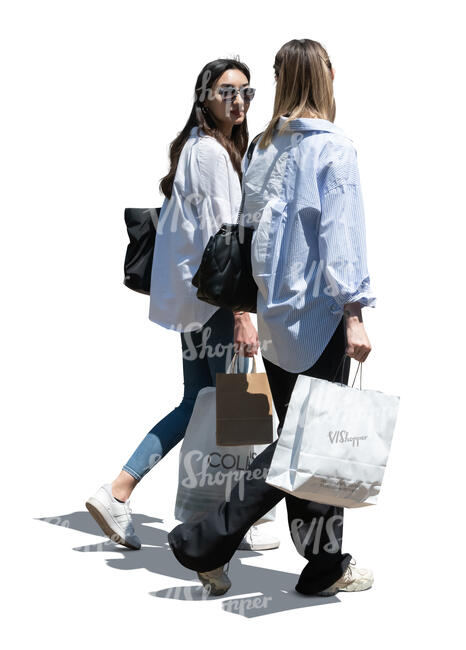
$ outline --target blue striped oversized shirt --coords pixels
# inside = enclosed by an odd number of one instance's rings
[[[333,123],[323,119],[301,118],[290,121],[285,132],[280,136],[277,129],[267,149],[260,149],[257,144],[248,167],[243,161],[243,188],[245,195],[242,222],[254,228],[251,250],[253,274],[258,287],[257,321],[262,354],[266,359],[288,371],[296,373],[305,371],[316,362],[334,333],[343,315],[343,305],[357,301],[363,306],[375,307],[376,299],[371,289],[367,264],[364,214],[356,151],[350,139]],[[278,127],[287,119],[281,116]]]

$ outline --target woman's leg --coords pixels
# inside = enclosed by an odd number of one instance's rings
[[[284,492],[266,483],[265,479],[274,453],[276,441],[255,458],[247,475],[232,491],[229,502],[223,502],[218,508],[197,522],[179,525],[170,532],[168,538],[171,547],[178,560],[185,566],[199,572],[209,571],[226,563],[230,560],[243,536],[249,527],[282,499],[286,496]],[[280,421],[279,432],[281,431],[289,401],[297,375],[285,371],[264,360],[269,377],[275,407]],[[327,355],[321,355],[323,359],[305,373],[312,374],[314,368],[317,376],[332,380],[344,352],[344,345],[341,349],[341,334],[345,335],[341,322],[327,348]],[[312,587],[308,584],[306,572],[303,579],[306,589],[316,592],[326,588],[341,576],[352,556],[335,553],[332,558],[334,573],[329,569],[328,575],[315,575]],[[303,520],[309,533],[309,518],[315,515],[317,511],[307,506],[308,502],[303,501],[304,511],[296,510],[296,514],[303,514]],[[309,546],[304,539],[304,551]],[[298,583],[297,587],[302,588],[302,584]],[[335,341],[339,341],[339,345],[335,346]]]
[[[207,355],[202,353],[202,349],[215,341],[215,345],[225,337],[225,342],[233,338],[233,321],[231,329],[224,330],[226,314],[216,312],[204,327],[199,330],[181,335],[181,342],[183,357],[184,393],[182,402],[170,413],[153,427],[135,451],[113,483],[104,485],[85,502],[87,508],[105,534],[113,540],[130,548],[137,549],[141,548],[141,542],[135,533],[128,501],[133,489],[147,472],[172,448],[181,440],[186,431],[199,390],[214,383],[212,377],[212,363]],[[222,368],[219,358],[214,367]]]
[[[233,340],[234,321],[232,311],[218,309],[204,326],[198,330],[181,334],[181,340],[183,360],[184,394],[181,403],[151,429],[134,452],[112,485],[112,492],[115,497],[122,500],[128,499],[135,486],[184,436],[192,413],[197,395],[202,388],[215,385],[215,372],[225,372],[225,365],[228,360],[228,350]]]
[[[295,588],[299,593],[312,594],[322,590],[331,585],[342,576],[350,562],[351,554],[342,554],[343,520],[344,508],[332,506],[302,499],[286,494],[286,501],[290,534],[297,550],[308,561]],[[344,356],[346,345],[343,318],[316,364],[302,374],[332,381],[337,381],[348,384],[350,362],[349,357]],[[269,378],[273,384],[275,373],[267,361],[267,370]],[[298,375],[289,382],[287,388],[294,385]],[[291,396],[291,392],[287,396],[285,408],[287,409]],[[281,392],[278,385],[276,392]]]
[[[234,355],[234,316],[231,310],[220,308],[205,326],[202,337],[206,340],[206,344],[201,343],[200,350],[200,354],[205,354],[209,368],[212,386],[216,386],[216,373],[225,373]]]
[[[209,512],[201,520],[179,524],[168,534],[168,540],[174,554],[182,565],[198,572],[210,571],[229,562],[248,529],[285,497],[285,493],[265,483],[265,477],[272,458],[276,443],[275,441],[255,458],[246,474],[231,491],[229,501],[223,502],[215,509]]]

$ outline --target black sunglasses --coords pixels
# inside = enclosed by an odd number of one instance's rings
[[[238,93],[240,94],[243,101],[248,102],[252,100],[255,95],[256,89],[248,87],[237,88],[233,86],[220,86],[217,90],[223,101],[234,101]]]

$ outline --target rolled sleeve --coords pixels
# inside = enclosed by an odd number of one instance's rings
[[[324,292],[333,297],[332,313],[343,314],[344,304],[358,302],[363,306],[376,307],[376,298],[371,289],[367,263],[365,221],[361,189],[359,183],[345,182],[326,190],[321,197],[321,211],[318,238],[320,259],[323,266]]]

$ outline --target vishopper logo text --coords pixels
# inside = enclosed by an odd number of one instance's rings
[[[329,437],[331,444],[338,443],[352,443],[353,447],[355,446],[359,447],[359,441],[367,439],[368,435],[354,436],[350,436],[348,431],[344,430],[338,430],[334,431],[329,431]]]

